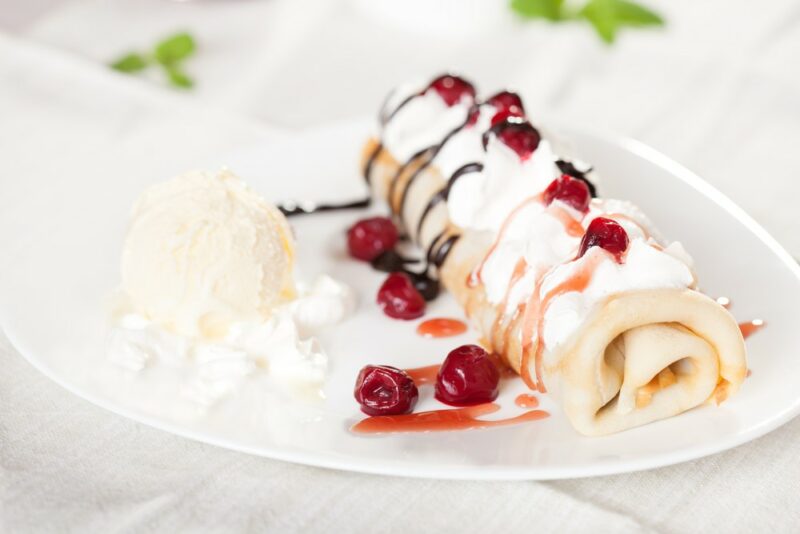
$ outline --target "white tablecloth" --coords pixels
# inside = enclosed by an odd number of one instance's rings
[[[585,27],[505,26],[482,34],[453,38],[404,31],[367,19],[349,3],[292,0],[167,3],[160,0],[79,1],[66,3],[0,39],[0,226],[20,230],[29,205],[44,207],[73,172],[146,173],[158,179],[190,166],[201,155],[261,139],[281,128],[305,127],[343,117],[373,113],[387,88],[404,79],[452,68],[468,74],[487,90],[508,84],[523,92],[531,115],[576,121],[640,138],[695,170],[734,199],[772,232],[794,255],[800,255],[799,181],[794,157],[800,138],[800,6],[791,0],[769,2],[691,1],[654,2],[671,23],[665,31],[629,33],[613,48],[603,48]],[[800,528],[800,421],[793,422],[755,442],[709,458],[648,472],[571,481],[497,483],[420,480],[352,474],[287,464],[205,446],[125,420],[79,400],[41,376],[0,335],[0,531],[260,531],[495,532],[538,531],[793,532]],[[191,30],[202,47],[189,66],[198,88],[184,95],[153,81],[124,77],[108,70],[103,63],[129,48],[143,47],[181,27]],[[0,247],[0,276],[16,252]]]

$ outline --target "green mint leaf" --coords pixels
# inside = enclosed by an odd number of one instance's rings
[[[511,0],[511,9],[519,15],[525,18],[543,18],[552,21],[560,21],[563,17],[562,9],[564,0]]]
[[[187,33],[178,33],[163,40],[157,44],[154,50],[154,55],[157,61],[164,65],[176,63],[192,55],[196,48],[195,42],[192,36]]]
[[[136,53],[130,53],[121,57],[110,64],[111,68],[124,73],[131,73],[140,71],[146,68],[148,64],[148,62],[146,58]]]
[[[658,14],[643,6],[635,3],[624,0],[615,0],[615,10],[616,18],[619,24],[636,27],[647,26],[662,26],[664,22],[663,18]]]
[[[592,25],[602,40],[608,44],[612,44],[615,39],[617,30],[619,23],[616,16],[616,9],[617,0],[591,0],[580,10],[580,15],[587,19]]]
[[[168,76],[169,82],[175,87],[183,89],[188,89],[193,87],[194,81],[174,64],[165,64],[164,68]]]

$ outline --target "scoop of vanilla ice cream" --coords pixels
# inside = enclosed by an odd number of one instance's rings
[[[229,171],[215,173],[194,171],[148,188],[134,206],[122,256],[122,287],[135,311],[172,332],[190,337],[217,338],[225,335],[232,322],[256,321],[268,318],[275,307],[294,296],[293,268],[294,246],[290,228],[282,213],[248,188],[239,178]]]

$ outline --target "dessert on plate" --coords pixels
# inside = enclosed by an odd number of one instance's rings
[[[204,409],[235,390],[250,375],[261,374],[270,377],[276,386],[294,392],[318,394],[327,368],[327,354],[313,335],[323,327],[341,322],[355,306],[351,289],[323,274],[310,284],[299,283],[294,276],[294,238],[284,215],[228,170],[217,172],[190,172],[146,189],[133,208],[121,260],[122,284],[112,303],[113,326],[108,343],[109,360],[135,372],[156,365],[179,366],[187,369],[185,383],[180,384],[183,395]]]
[[[380,111],[380,133],[366,142],[361,165],[373,196],[386,201],[402,231],[425,253],[427,268],[458,301],[482,336],[483,346],[503,359],[533,390],[555,396],[575,429],[586,435],[605,435],[673,416],[709,401],[719,403],[737,391],[747,372],[744,341],[737,322],[725,308],[698,290],[691,259],[679,242],[664,241],[639,209],[629,202],[597,197],[592,170],[582,163],[559,158],[553,145],[527,118],[521,98],[513,92],[502,91],[480,100],[473,85],[458,76],[442,75],[428,83],[403,85],[390,94]]]

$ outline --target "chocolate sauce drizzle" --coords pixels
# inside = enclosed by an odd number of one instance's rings
[[[447,234],[447,230],[443,230],[432,240],[426,252],[425,258],[426,260],[426,270],[429,270],[432,265],[438,269],[443,265],[456,241],[460,238],[460,234],[454,234],[448,237],[445,241],[440,244],[439,243],[443,237]],[[438,248],[435,246],[439,244]]]
[[[384,272],[401,272],[407,275],[426,301],[434,300],[439,294],[441,289],[439,279],[433,276],[431,272],[433,266],[440,269],[446,260],[455,244],[461,236],[457,234],[451,235],[437,246],[447,232],[443,231],[434,238],[429,246],[424,259],[425,264],[421,270],[411,270],[406,266],[410,265],[419,264],[422,260],[404,257],[395,250],[389,250],[382,253],[371,262],[371,266],[375,269]]]
[[[444,232],[436,237],[430,245],[425,257],[425,265],[420,272],[408,270],[407,265],[419,263],[418,260],[406,258],[394,251],[386,251],[371,262],[374,269],[386,272],[402,272],[407,274],[425,299],[430,300],[438,296],[440,289],[439,281],[430,275],[432,265],[438,268],[442,266],[459,235],[450,236],[436,250],[435,245],[443,237]],[[421,158],[426,158],[407,180],[403,189],[397,211],[398,216],[402,219],[410,190],[415,180],[429,167],[440,150],[454,135],[470,124],[473,115],[480,105],[476,103],[470,107],[463,123],[449,132],[439,143],[418,151],[401,164],[390,182],[388,196],[390,204],[395,197],[402,176],[411,164]],[[481,163],[466,164],[455,172],[438,196],[442,199],[433,202],[433,206],[427,207],[422,220],[436,203],[447,198],[450,189],[457,179],[464,174],[478,171],[483,168]],[[392,95],[385,100],[379,113],[379,123],[384,126],[404,107],[414,99],[424,94],[425,90],[408,96],[395,107],[391,112],[387,112],[386,107]],[[379,142],[367,159],[364,168],[364,178],[367,184],[371,185],[374,163],[384,148],[383,143]],[[353,203],[349,203],[344,207],[335,207],[339,209],[348,209],[358,207]],[[323,211],[323,206],[317,206],[315,211]],[[311,213],[304,209],[301,213]],[[420,220],[417,232],[422,225]]]
[[[420,173],[422,169],[428,166],[435,155],[438,151],[438,146],[434,145],[425,148],[415,153],[405,162],[400,166],[391,180],[388,195],[388,201],[391,205],[396,193],[397,187],[399,187],[400,178],[410,164],[420,158],[427,155],[423,164],[417,169],[409,180],[407,185],[402,194],[400,204],[398,210],[398,216],[402,218],[403,208],[405,201],[407,192],[414,178]]]
[[[440,245],[438,249],[433,255],[432,264],[439,268],[443,265],[452,249],[452,248],[461,236],[458,233],[450,236]]]
[[[421,260],[405,257],[393,250],[388,250],[381,254],[371,262],[372,267],[376,270],[389,273],[398,272],[405,273],[411,280],[414,286],[427,301],[433,300],[438,296],[440,289],[439,281],[429,275],[429,266],[426,264],[424,268],[420,271],[411,270],[405,266],[412,264],[419,264]]]
[[[398,104],[391,112],[387,113],[386,108],[392,95],[388,94],[380,108],[378,118],[379,124],[383,127],[394,117],[396,113],[414,99],[422,95],[424,92],[418,92],[410,95]],[[374,163],[378,156],[383,150],[383,143],[379,142],[368,158],[364,168],[364,177],[367,184],[371,184],[371,174]],[[401,168],[401,171],[408,164],[419,154],[424,153],[424,149],[410,158]]]
[[[424,90],[408,96],[397,105],[391,112],[387,112],[386,108],[391,98],[393,93],[387,95],[380,107],[378,118],[379,124],[383,127],[404,107],[416,98],[424,94]],[[367,160],[364,170],[364,177],[367,183],[371,184],[371,173],[373,165],[377,157],[384,148],[382,142],[379,142]],[[424,150],[414,156],[402,166],[404,167],[420,154],[424,152]]]
[[[387,250],[371,261],[371,266],[376,270],[389,273],[400,271],[406,271],[406,265],[411,264],[416,264],[421,261],[417,259],[404,257],[394,250]]]
[[[441,243],[437,248],[437,244],[446,232],[442,232],[433,240],[426,253],[424,268],[418,272],[408,270],[404,264],[410,260],[401,257],[400,270],[408,275],[417,289],[426,300],[432,300],[436,298],[440,292],[440,283],[438,278],[432,276],[431,270],[431,266],[435,266],[438,270],[443,265],[450,253],[454,245],[460,237],[459,233],[450,236]]]
[[[450,192],[453,186],[461,176],[475,172],[481,172],[484,167],[482,163],[475,162],[466,164],[456,170],[448,180],[447,184],[434,195],[432,197],[424,209],[417,224],[415,236],[419,242],[424,222],[429,214],[439,202],[447,201]]]
[[[446,231],[442,231],[434,237],[429,246],[427,250],[425,255],[426,263],[428,266],[432,264],[433,259],[434,249],[438,241],[445,235]]]
[[[370,196],[366,196],[368,197],[358,200],[339,203],[323,203],[286,201],[278,206],[279,210],[287,217],[317,213],[323,212],[340,211],[356,209],[363,209],[370,206],[372,200]]]
[[[422,173],[426,169],[432,164],[436,157],[442,149],[453,136],[465,128],[469,125],[473,111],[477,109],[477,105],[473,105],[468,111],[466,120],[459,126],[447,133],[438,145],[430,147],[431,153],[427,160],[409,177],[403,192],[400,197],[400,203],[397,209],[398,216],[402,219],[408,199],[408,193],[416,180]],[[392,190],[394,189],[399,175],[397,175],[392,183]],[[394,191],[392,191],[389,196],[390,199],[394,198]]]
[[[423,260],[404,257],[394,250],[386,251],[371,262],[374,269],[386,272],[402,272],[409,276],[415,286],[427,301],[437,297],[440,290],[439,280],[431,276],[432,266],[439,270],[460,238],[460,234],[448,235],[445,229],[432,240],[425,254],[423,268],[418,271],[408,269],[409,265],[420,264]],[[464,123],[452,130],[438,143],[418,151],[400,166],[390,182],[388,196],[390,205],[395,197],[403,175],[411,164],[421,158],[425,158],[404,183],[396,215],[402,220],[409,193],[415,181],[434,161],[437,155],[452,137],[470,124],[474,115],[485,102],[476,103],[469,109]],[[415,235],[418,243],[424,223],[428,216],[439,203],[446,201],[453,186],[462,175],[482,171],[484,167],[482,163],[475,162],[463,165],[450,176],[445,186],[433,195],[424,209],[417,224]],[[330,211],[364,208],[370,205],[371,198],[338,204],[287,203],[281,206],[281,211],[288,216]],[[490,135],[495,135],[505,127],[530,129],[538,135],[538,131],[525,118],[512,116],[493,126],[482,137],[485,150]],[[386,110],[391,94],[386,98],[379,112],[379,123],[383,128],[403,108],[416,98],[424,94],[426,90],[409,95],[390,111]],[[581,171],[571,162],[559,158],[555,163],[560,172],[581,180],[587,184],[592,197],[596,197],[596,188],[585,176],[592,170]],[[371,186],[373,166],[384,148],[381,140],[368,157],[363,170],[366,183]]]

